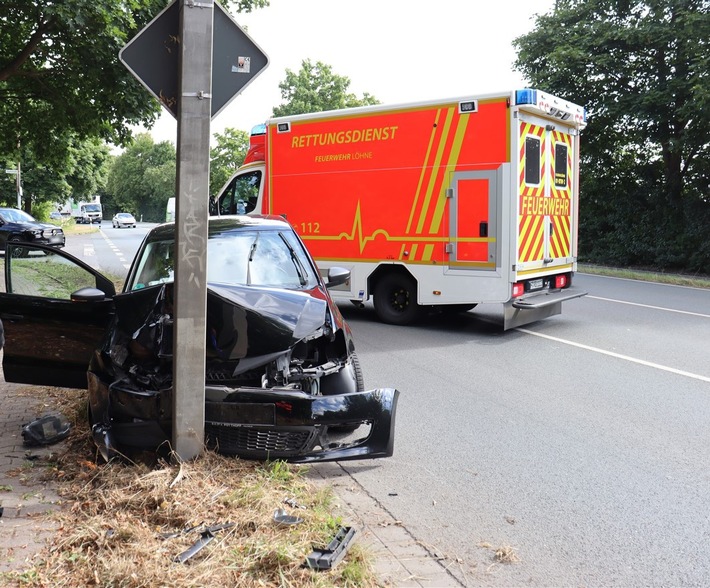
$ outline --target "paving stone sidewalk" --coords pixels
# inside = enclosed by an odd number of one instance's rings
[[[23,446],[22,426],[52,410],[48,408],[46,412],[28,392],[28,387],[0,381],[0,472],[0,508],[2,512],[0,519],[0,572],[29,569],[32,565],[32,560],[47,544],[55,529],[54,523],[45,513],[61,508],[61,499],[47,482],[42,480],[42,469],[51,459],[52,453],[61,450],[62,443],[40,448]]]

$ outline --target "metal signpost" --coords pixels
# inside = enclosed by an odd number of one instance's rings
[[[187,460],[200,454],[204,445],[204,430],[206,338],[206,255],[209,207],[209,157],[210,121],[267,66],[268,58],[219,5],[210,0],[176,0],[165,9],[120,51],[119,58],[143,84],[178,120],[177,155],[177,176],[174,308],[173,389],[173,448],[180,459]]]

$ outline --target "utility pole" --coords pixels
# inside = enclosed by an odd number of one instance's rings
[[[209,208],[209,151],[212,89],[213,0],[181,0],[180,19],[179,104],[178,108],[175,270],[175,297],[173,367],[173,448],[181,460],[193,459],[202,452],[204,445],[205,381],[206,359],[206,260]]]

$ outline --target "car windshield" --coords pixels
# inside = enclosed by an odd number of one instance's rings
[[[118,213],[116,216],[116,217],[121,218],[132,218],[132,215],[128,213]]]
[[[2,211],[2,215],[5,220],[11,222],[37,222],[32,216],[25,212],[21,210],[17,209],[5,209]]]
[[[84,205],[84,209],[88,212],[99,212],[100,210],[99,206],[96,204],[86,204],[88,205]]]
[[[207,282],[215,284],[276,287],[291,289],[311,288],[316,284],[315,272],[295,234],[281,231],[241,231],[212,235],[207,244]],[[174,280],[174,240],[152,242],[147,245],[137,263],[134,279],[127,286],[130,291]]]

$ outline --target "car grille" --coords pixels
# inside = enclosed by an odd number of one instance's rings
[[[216,448],[219,453],[242,455],[259,455],[275,457],[281,457],[293,455],[309,451],[312,447],[316,438],[316,430],[312,428],[284,429],[227,426],[213,423],[205,423],[205,433],[208,446]]]

